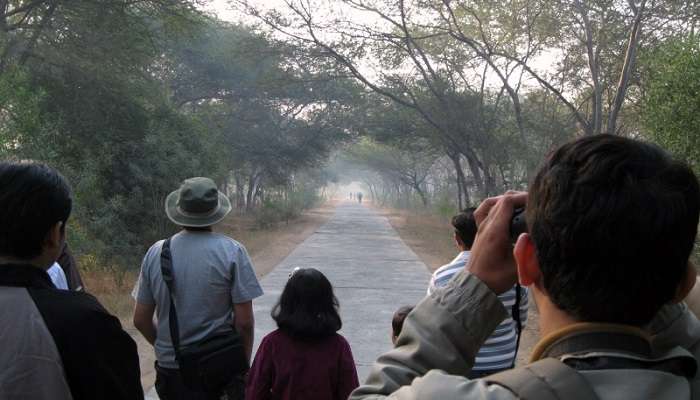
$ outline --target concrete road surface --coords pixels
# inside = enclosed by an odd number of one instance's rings
[[[277,328],[270,316],[270,311],[278,299],[293,267],[313,267],[323,272],[332,283],[339,301],[343,328],[340,333],[349,341],[357,365],[360,382],[365,379],[374,360],[382,353],[391,348],[390,332],[392,315],[400,306],[415,304],[424,297],[430,276],[426,267],[401,239],[385,218],[367,206],[348,201],[338,206],[333,217],[297,248],[268,275],[261,282],[266,295],[254,301],[255,317],[255,349],[266,334]]]
[[[365,380],[373,362],[379,355],[392,347],[390,338],[392,314],[402,305],[414,305],[424,297],[430,275],[425,265],[401,239],[385,218],[367,206],[348,201],[338,205],[332,218],[298,247],[269,274],[261,280],[265,295],[253,301],[255,314],[255,350],[264,336],[277,328],[269,313],[278,299],[291,271],[296,267],[313,267],[323,272],[332,283],[339,301],[343,327],[340,332],[350,343],[361,382]],[[155,390],[150,390],[148,399],[156,399]]]

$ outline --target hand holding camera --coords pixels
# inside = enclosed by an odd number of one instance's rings
[[[526,230],[524,222],[524,210],[527,200],[527,192],[507,192],[506,194],[484,200],[477,209],[474,214],[478,228],[478,232],[472,249],[468,268],[472,274],[476,276],[497,294],[503,293],[512,287],[517,281],[517,270],[514,258],[512,245],[519,235]]]

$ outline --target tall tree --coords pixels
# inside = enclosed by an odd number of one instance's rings
[[[640,112],[644,126],[645,135],[690,164],[696,171],[700,172],[700,43],[695,35],[686,38],[670,40],[647,54],[644,59],[647,74],[644,78],[645,93],[642,99]]]

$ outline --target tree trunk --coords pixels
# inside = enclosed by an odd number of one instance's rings
[[[461,156],[458,152],[454,154],[447,154],[453,163],[455,170],[457,180],[458,194],[458,205],[460,210],[470,205],[471,201],[468,189],[468,185],[466,181],[466,177],[463,169],[461,163]]]
[[[248,181],[248,189],[246,195],[246,210],[251,211],[254,207],[254,198],[257,193],[257,173],[254,172],[249,175]]]
[[[245,205],[245,196],[244,198],[245,189],[242,177],[239,172],[234,174],[235,186],[236,186],[235,199],[236,208],[240,211],[244,209]]]
[[[630,36],[622,69],[620,73],[620,77],[614,100],[609,113],[609,118],[607,124],[607,133],[612,134],[617,134],[616,124],[619,112],[626,96],[626,92],[628,85],[636,60],[637,47],[640,39],[641,27],[641,21],[647,0],[643,0],[637,8],[635,17]]]
[[[479,192],[484,197],[486,197],[487,189],[484,180],[482,176],[481,167],[479,161],[474,154],[464,154],[468,164],[470,170],[475,181],[477,188]]]
[[[413,187],[415,191],[416,191],[420,198],[424,207],[427,208],[428,206],[428,200],[426,195],[422,189],[421,190],[420,185],[416,184],[414,184]]]
[[[458,209],[461,210],[463,209],[462,184],[459,178],[459,174],[458,172],[456,179],[457,186],[458,204]]]
[[[581,19],[585,34],[585,44],[587,51],[588,62],[593,84],[592,111],[591,122],[592,129],[586,130],[586,134],[600,134],[602,127],[602,89],[599,76],[600,68],[599,51],[594,48],[593,39],[593,31],[587,10],[580,0],[575,0],[574,5],[581,16]]]
[[[262,204],[264,202],[265,198],[265,193],[263,189],[262,185],[259,184],[259,179],[256,179],[256,186],[255,193],[253,197],[253,202],[254,206],[256,203],[256,199],[260,201],[258,203]]]

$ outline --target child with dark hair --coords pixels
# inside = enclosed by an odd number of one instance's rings
[[[280,297],[271,314],[279,327],[262,340],[249,373],[246,390],[246,400],[288,400],[293,399],[316,400],[345,400],[359,384],[352,353],[349,344],[337,331],[341,329],[342,323],[338,311],[338,302],[330,282],[320,271],[312,268],[297,268],[292,273]]]
[[[392,343],[395,345],[401,332],[405,318],[406,318],[413,308],[413,306],[402,306],[395,312],[392,318]]]

